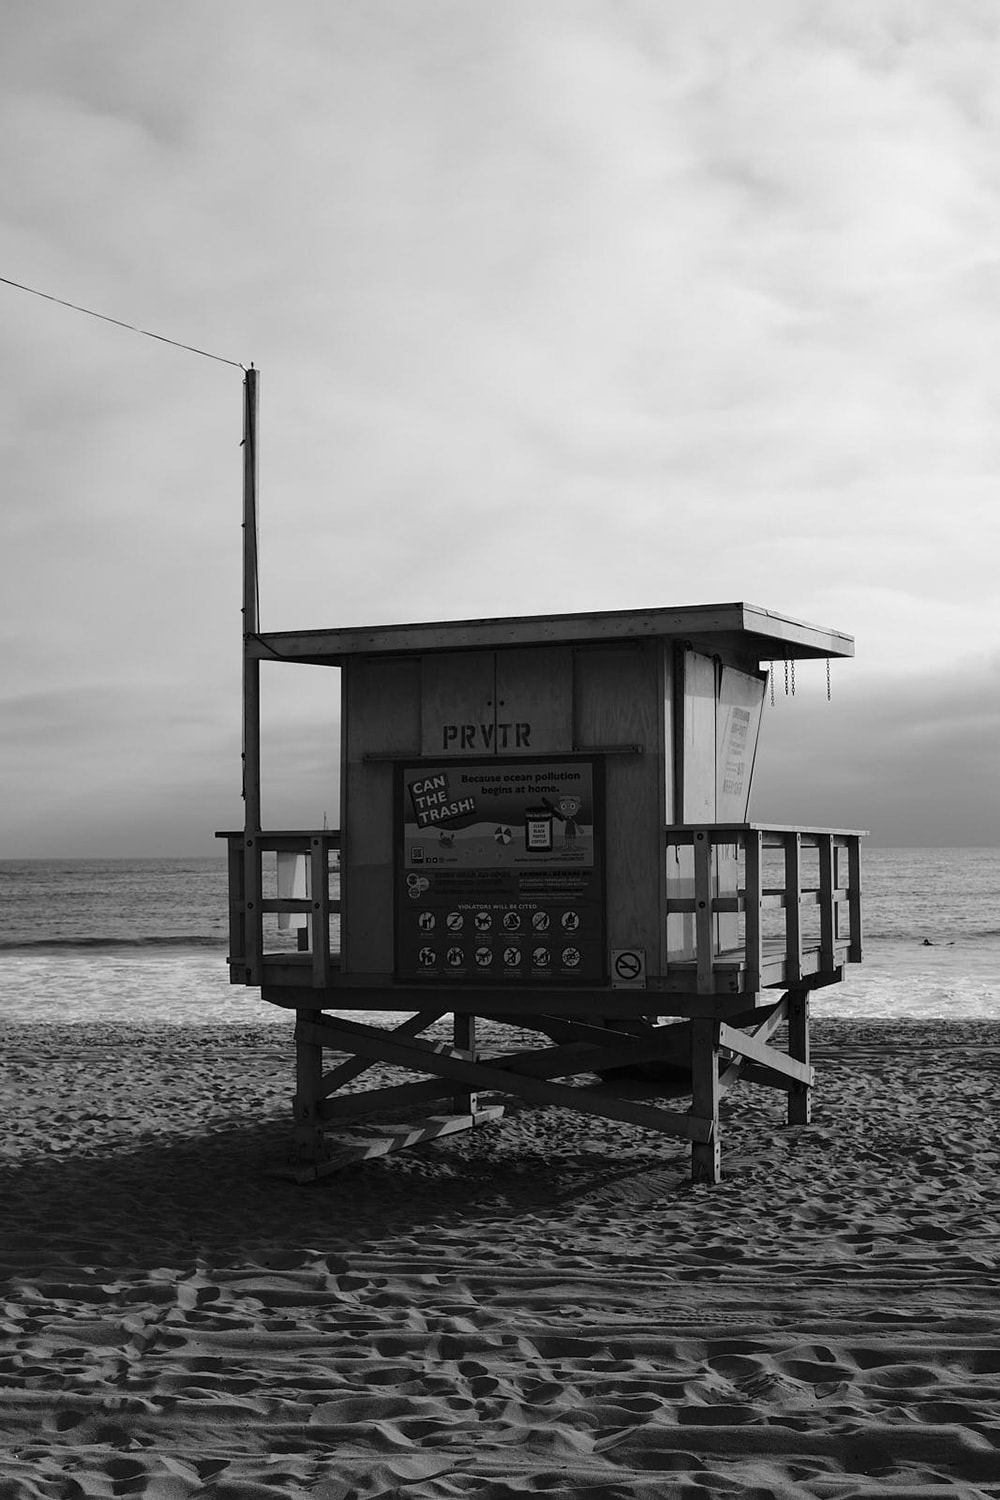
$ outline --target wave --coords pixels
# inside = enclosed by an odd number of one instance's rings
[[[0,951],[76,950],[89,952],[96,950],[135,950],[192,948],[222,951],[227,947],[227,939],[223,936],[207,936],[203,934],[178,934],[129,937],[97,936],[50,937],[14,939],[0,939]]]

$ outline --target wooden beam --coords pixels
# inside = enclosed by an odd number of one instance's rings
[[[786,906],[786,978],[790,983],[801,979],[803,970],[803,954],[801,908],[801,835],[796,833],[786,836],[784,844],[785,886]]]
[[[761,1013],[761,1021],[750,1031],[750,1038],[755,1041],[765,1043],[787,1018],[789,999],[787,994],[768,1010]],[[737,1082],[741,1076],[747,1076],[746,1059],[741,1053],[720,1074],[720,1090],[723,1094]],[[730,1027],[742,1027],[755,1019],[753,1013],[744,1013],[743,1017],[737,1016],[726,1017]]]
[[[848,843],[849,889],[849,946],[847,954],[848,962],[859,964],[862,960],[862,916],[861,895],[860,838],[851,838]]]
[[[605,1024],[548,1014],[526,1014],[496,1016],[484,1015],[483,1019],[497,1022],[506,1025],[539,1032],[558,1042],[581,1041],[600,1046],[617,1036],[647,1036],[653,1027],[653,1023],[642,1018],[624,1017],[607,1018]],[[613,1009],[617,998],[613,994],[608,996],[608,1009]]]
[[[353,1056],[350,1061],[344,1063],[324,1075],[322,1083],[322,1093],[325,1098],[361,1074],[374,1064],[374,1059],[361,1059]],[[447,1012],[435,1010],[418,1012],[390,1031],[391,1035],[401,1038],[414,1036],[436,1022]]]
[[[258,426],[259,395],[257,371],[252,367],[245,372],[243,416],[243,568],[242,591],[243,675],[243,779],[244,823],[246,832],[258,832],[261,827],[260,782],[260,665],[255,648],[259,624],[257,612],[258,568],[257,550]]]
[[[808,1124],[811,1120],[811,1099],[810,1086],[813,1080],[814,1072],[810,1066],[809,999],[808,991],[796,991],[790,996],[788,1020],[789,1034],[789,1055],[809,1074],[808,1079],[794,1083],[789,1093],[787,1108],[788,1124]]]
[[[294,1130],[294,1151],[296,1163],[319,1161],[326,1154],[321,1113],[323,1045],[307,1034],[306,1022],[314,1023],[322,1017],[319,1011],[298,1011],[295,1035],[296,1070],[296,1092],[293,1100]]]
[[[714,968],[713,877],[712,845],[706,831],[700,830],[695,834],[694,855],[696,962],[697,990],[699,994],[713,993],[715,987]]]
[[[813,1082],[813,1069],[807,1064],[787,1056],[783,1053],[725,1023],[719,1023],[719,1041],[720,1045],[787,1078],[807,1085]]]
[[[453,1037],[456,1050],[464,1053],[475,1061],[477,1051],[476,1016],[471,1014],[455,1013],[453,1017]],[[477,1095],[475,1091],[470,1090],[455,1094],[452,1100],[453,1111],[457,1114],[475,1114],[477,1109]]]
[[[720,1087],[718,1062],[719,1058],[720,1024],[712,1019],[698,1018],[691,1022],[692,1115],[707,1129],[706,1138],[693,1138],[691,1161],[692,1181],[714,1184],[721,1179],[721,1148],[719,1126]]]
[[[314,908],[309,921],[312,950],[312,975],[314,987],[322,988],[329,983],[331,970],[330,947],[329,849],[322,837],[314,836],[310,839],[309,862],[311,894]]]
[[[495,649],[512,646],[624,642],[659,638],[702,639],[712,647],[721,639],[745,646],[751,645],[761,660],[771,657],[806,658],[854,656],[853,639],[841,633],[787,618],[741,602],[682,607],[514,617],[266,633],[256,640],[253,648],[260,658],[338,664],[351,655],[391,655],[465,649]]]
[[[820,960],[822,969],[828,971],[836,966],[835,940],[837,935],[836,931],[835,852],[832,836],[824,835],[819,841]]]
[[[511,1053],[496,1055],[488,1060],[491,1067],[530,1076],[550,1078],[597,1071],[606,1067],[627,1066],[633,1062],[653,1060],[673,1054],[678,1023],[670,1022],[657,1026],[649,1025],[639,1037],[609,1028],[586,1028],[594,1038],[586,1041],[573,1040],[551,1047],[520,1049]],[[366,1036],[377,1040],[403,1038],[404,1028],[394,1031],[344,1019],[323,1017],[326,1022],[353,1037]],[[453,1056],[466,1061],[475,1060],[467,1050],[408,1035],[409,1046],[419,1052]],[[338,1050],[351,1050],[342,1046]]]
[[[359,1053],[417,1071],[434,1074],[481,1089],[510,1093],[543,1105],[554,1105],[633,1124],[659,1132],[699,1141],[711,1139],[713,1122],[619,1098],[603,1089],[559,1085],[541,1077],[530,1077],[507,1066],[493,1066],[493,1060],[472,1062],[447,1046],[412,1041],[400,1043],[354,1023],[346,1032],[339,1022],[324,1016],[319,1022],[298,1022],[295,1035],[338,1050],[345,1050],[345,1040]]]
[[[761,916],[762,838],[760,830],[748,831],[745,837],[745,958],[746,962],[745,987],[749,993],[757,993],[762,987],[761,975],[763,952],[763,942]]]
[[[384,1109],[391,1110],[413,1103],[446,1098],[452,1093],[452,1087],[447,1079],[434,1078],[341,1094],[323,1100],[320,1107],[321,1116],[325,1121],[368,1114]]]

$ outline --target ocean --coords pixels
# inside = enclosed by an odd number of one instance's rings
[[[226,964],[227,904],[225,859],[216,856],[190,859],[0,861],[0,1021],[107,1022],[145,1024],[291,1024],[292,1014],[260,1001],[259,991],[229,984]],[[1000,1019],[1000,849],[864,849],[862,857],[864,904],[864,964],[847,968],[845,982],[814,994],[813,1015],[873,1019]]]

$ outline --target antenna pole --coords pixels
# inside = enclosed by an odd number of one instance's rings
[[[257,421],[258,413],[258,373],[252,366],[245,372],[244,389],[243,477],[243,796],[245,806],[245,828],[247,833],[258,833],[261,828],[260,786],[260,663],[256,655],[251,656],[249,648],[258,631],[257,493],[258,473]]]

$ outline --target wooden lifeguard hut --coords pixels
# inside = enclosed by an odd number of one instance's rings
[[[810,1119],[809,994],[841,980],[845,964],[861,961],[860,832],[748,823],[748,803],[767,684],[766,662],[853,656],[852,639],[742,603],[320,630],[258,632],[253,584],[255,372],[247,387],[247,562],[244,606],[245,828],[229,834],[230,980],[258,988],[265,1002],[296,1010],[293,1176],[308,1181],[359,1155],[380,1152],[495,1119],[503,1107],[478,1101],[484,1091],[628,1122],[691,1142],[692,1178],[713,1183],[721,1176],[719,1100],[739,1079],[785,1092],[789,1123]],[[341,830],[264,830],[260,818],[258,673],[262,659],[340,672]],[[367,1145],[337,1146],[338,1122],[431,1104],[429,1118],[379,1130]],[[540,1045],[486,1056],[477,1034],[477,1017],[537,1033]],[[414,1073],[414,1081],[373,1089],[344,1088],[378,1060]],[[640,1102],[622,1076],[669,1070],[682,1082]],[[401,1025],[377,1025],[349,1013],[408,1013]],[[454,1021],[447,1044],[421,1034],[449,1015]],[[328,1070],[325,1051],[343,1055]]]

